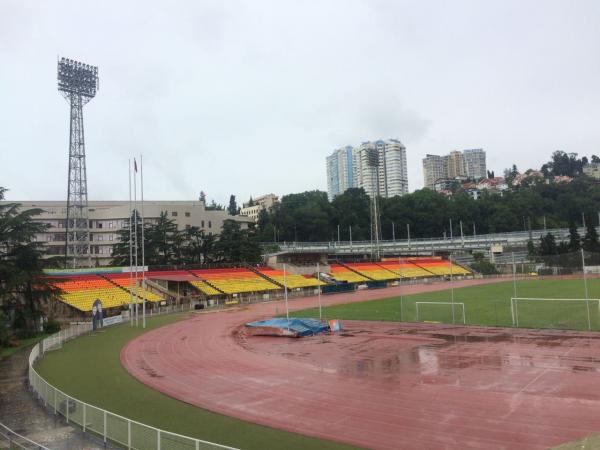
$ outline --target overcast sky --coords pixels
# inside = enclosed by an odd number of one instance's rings
[[[325,158],[335,147],[383,138],[398,138],[406,145],[410,190],[422,187],[422,157],[427,153],[443,154],[455,149],[485,148],[489,168],[498,172],[515,162],[520,168],[538,167],[556,148],[585,155],[600,154],[600,1],[505,1],[259,1],[50,1],[0,0],[0,186],[8,187],[10,200],[66,199],[69,110],[56,88],[56,58],[60,55],[99,66],[100,92],[84,109],[89,199],[127,199],[127,160],[135,154],[144,154],[146,199],[196,199],[200,190],[223,204],[232,192],[242,200],[265,193],[281,194],[326,188]]]

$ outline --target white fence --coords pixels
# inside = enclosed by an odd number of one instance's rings
[[[4,425],[0,423],[0,448],[5,449],[11,450],[15,449],[36,450],[51,450],[46,447],[27,438],[15,432]]]
[[[115,444],[128,449],[145,450],[206,450],[221,449],[238,450],[230,447],[177,434],[155,428],[110,412],[81,401],[70,396],[46,382],[35,370],[33,366],[37,359],[43,357],[45,352],[60,348],[64,342],[84,334],[91,332],[91,323],[79,323],[45,339],[33,348],[29,357],[29,370],[28,374],[30,387],[42,402],[56,414],[62,415],[68,423],[73,423],[81,427],[84,432],[89,432],[94,434],[106,443]],[[45,448],[43,447],[20,447],[24,448]],[[104,389],[110,390],[110,386],[105,386]]]

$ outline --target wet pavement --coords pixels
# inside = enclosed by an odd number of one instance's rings
[[[27,371],[30,348],[18,351],[18,352],[0,361],[0,422],[15,432],[24,436],[53,450],[67,450],[84,449],[88,450],[105,449],[104,444],[65,422],[62,417],[53,413],[37,402],[27,385]],[[4,444],[0,437],[0,446]]]

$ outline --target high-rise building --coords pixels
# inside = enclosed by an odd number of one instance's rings
[[[486,156],[484,149],[469,149],[462,152],[458,151],[452,151],[447,155],[441,156],[428,154],[423,160],[423,165],[424,187],[434,189],[436,182],[440,180],[463,178],[471,178],[477,180],[487,177]]]
[[[486,156],[486,152],[482,149],[467,149],[463,151],[463,155],[465,163],[467,176],[470,178],[476,179],[487,178]]]
[[[448,170],[448,156],[443,156],[427,154],[423,161],[423,168],[424,186],[433,190],[436,182],[441,179],[447,178]]]
[[[399,140],[391,139],[386,141],[380,140],[372,142],[364,142],[355,150],[354,169],[355,186],[363,188],[369,196],[378,195],[384,197],[392,197],[396,195],[405,195],[408,191],[406,156],[406,149]]]
[[[326,158],[327,170],[327,175],[328,197],[330,201],[336,196],[342,193],[349,188],[354,187],[353,167],[354,161],[353,155],[355,150],[350,146],[347,146],[336,150]]]
[[[452,151],[448,156],[448,178],[466,177],[467,175],[465,160],[462,153],[459,151]]]

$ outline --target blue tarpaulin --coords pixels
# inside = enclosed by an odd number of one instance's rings
[[[265,332],[260,334],[269,334],[285,336],[286,335],[291,335],[299,337],[305,336],[309,336],[329,331],[329,325],[316,319],[308,318],[290,318],[289,321],[285,318],[274,318],[271,319],[246,323],[246,327],[260,329]],[[267,332],[272,329],[272,333]]]

